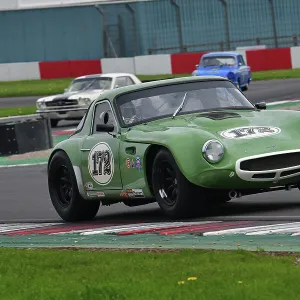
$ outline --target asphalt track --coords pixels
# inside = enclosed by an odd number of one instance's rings
[[[3,168],[0,169],[0,190],[1,194],[0,199],[1,206],[0,213],[0,221],[5,222],[30,221],[61,221],[52,206],[48,192],[46,166],[42,166]],[[295,189],[291,191],[284,191],[267,193],[244,197],[230,202],[203,215],[198,219],[221,220],[252,220],[300,221],[300,191]],[[271,102],[285,100],[295,100],[300,99],[300,79],[291,79],[289,80],[263,81],[251,83],[250,91],[246,92],[248,98],[255,103],[262,101]],[[151,222],[168,220],[162,214],[157,204],[153,204],[132,208],[127,207],[122,204],[119,204],[108,207],[100,207],[99,213],[96,219],[107,221],[151,221]],[[34,105],[36,98],[26,97],[27,98],[0,99],[0,107],[10,106],[14,106]]]
[[[285,80],[256,81],[250,84],[249,91],[245,92],[245,94],[248,98],[248,99],[254,103],[264,101],[268,103],[270,102],[286,100],[300,100],[300,79],[287,79]],[[0,98],[0,108],[9,107],[30,106],[34,106],[38,97],[26,97],[4,98]]]
[[[39,165],[41,166],[5,168],[0,169],[0,184],[1,198],[0,221],[6,222],[33,221],[61,221],[59,217],[54,210],[49,197],[47,184],[46,165]],[[296,189],[291,191],[282,191],[249,196],[240,198],[208,212],[200,217],[199,220],[207,219],[212,220],[260,220],[264,221],[268,220],[287,221],[300,220],[300,191]],[[107,207],[100,207],[97,219],[105,221],[122,221],[142,222],[168,221],[162,214],[157,204],[153,204],[132,208],[127,207],[121,203]]]

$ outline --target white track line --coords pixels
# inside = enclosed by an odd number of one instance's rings
[[[290,227],[281,228],[269,230],[264,230],[247,233],[246,234],[247,236],[268,235],[276,233],[279,234],[291,234],[300,231],[300,224],[299,224],[296,226],[291,225]]]
[[[174,227],[189,226],[206,224],[213,223],[219,223],[222,221],[205,221],[201,222],[197,221],[199,222],[178,222],[162,223],[164,222],[158,223],[145,223],[137,224],[123,225],[119,225],[104,227],[97,229],[97,228],[82,230],[74,230],[67,232],[53,233],[53,235],[58,235],[68,233],[78,233],[81,235],[95,235],[99,234],[116,233],[126,231],[144,230],[159,229]]]
[[[6,168],[21,167],[36,166],[41,165],[45,165],[49,163],[47,162],[43,162],[41,163],[37,163],[23,164],[7,165],[0,165],[0,168]]]
[[[36,224],[32,224],[20,223],[18,224],[4,224],[0,226],[0,233],[13,232],[22,230],[26,230],[48,227],[50,227],[58,224],[56,223],[50,223]]]
[[[269,106],[273,106],[282,104],[291,103],[295,103],[300,102],[300,100],[287,100],[283,101],[278,101],[267,103],[266,102],[267,107]]]
[[[300,226],[300,222],[295,222],[291,223],[286,223],[280,224],[266,225],[250,227],[237,228],[224,230],[217,231],[207,232],[202,235],[206,236],[225,235],[238,234],[246,234],[250,235],[251,232],[256,232],[260,230],[264,230],[281,229],[288,228],[293,225],[296,226],[294,225]]]

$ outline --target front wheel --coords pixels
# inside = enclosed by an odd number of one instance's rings
[[[189,182],[180,171],[173,157],[169,151],[163,149],[159,151],[154,160],[152,175],[153,190],[157,201],[160,207],[165,214],[170,217],[173,218],[189,217],[196,214],[204,208],[206,203],[206,195],[204,191],[201,194],[201,189]]]
[[[96,215],[99,209],[100,201],[92,201],[84,200],[79,193],[76,179],[73,167],[67,155],[63,151],[59,151],[54,155],[49,164],[48,177],[48,186],[51,200],[54,207],[57,212],[62,219],[67,222],[85,221],[93,219]]]

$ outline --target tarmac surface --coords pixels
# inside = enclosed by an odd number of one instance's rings
[[[46,165],[39,165],[39,166],[5,168],[0,168],[0,185],[1,197],[0,222],[37,221],[62,221],[53,208],[49,195],[47,182]],[[284,221],[300,221],[300,192],[297,188],[290,191],[282,191],[266,193],[244,197],[234,200],[219,207],[200,217],[198,220],[233,220]],[[133,222],[148,222],[169,221],[162,214],[157,204],[151,204],[143,206],[131,208],[121,204],[117,204],[110,206],[106,206],[100,207],[98,215],[95,221],[116,222],[126,221]]]
[[[28,221],[62,221],[54,210],[49,197],[47,181],[46,165],[27,167],[0,168],[0,186],[1,198],[0,221],[5,222]],[[300,220],[300,191],[296,189],[288,192],[286,191],[267,193],[244,197],[230,202],[212,212],[207,215],[200,218],[202,220],[206,219],[233,220],[271,220],[284,221]],[[291,100],[295,100],[300,99],[300,79],[290,79],[288,80],[281,80],[253,82],[250,86],[250,90],[244,94],[254,103],[262,101],[270,102],[274,101]],[[117,204],[109,207],[100,207],[99,213],[97,217],[97,221],[121,221],[123,220],[135,222],[140,221],[144,222],[149,221],[153,222],[167,220],[162,214],[157,204],[153,204],[132,208],[127,207],[122,204]],[[34,105],[37,97],[0,99],[0,107],[10,106],[14,106]]]
[[[244,92],[248,99],[254,103],[264,101],[268,103],[277,101],[288,100],[300,100],[300,79],[286,79],[284,80],[255,81],[250,84],[249,91]],[[0,98],[0,108],[8,107],[29,106],[33,106],[36,104],[36,100],[42,96],[37,97],[34,96],[30,97],[26,97],[4,98]]]

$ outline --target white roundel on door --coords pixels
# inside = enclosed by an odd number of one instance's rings
[[[95,145],[91,150],[89,154],[88,160],[88,164],[89,172],[91,176],[94,180],[96,182],[100,185],[106,185],[112,180],[114,172],[114,160],[112,151],[108,144],[102,142]]]

